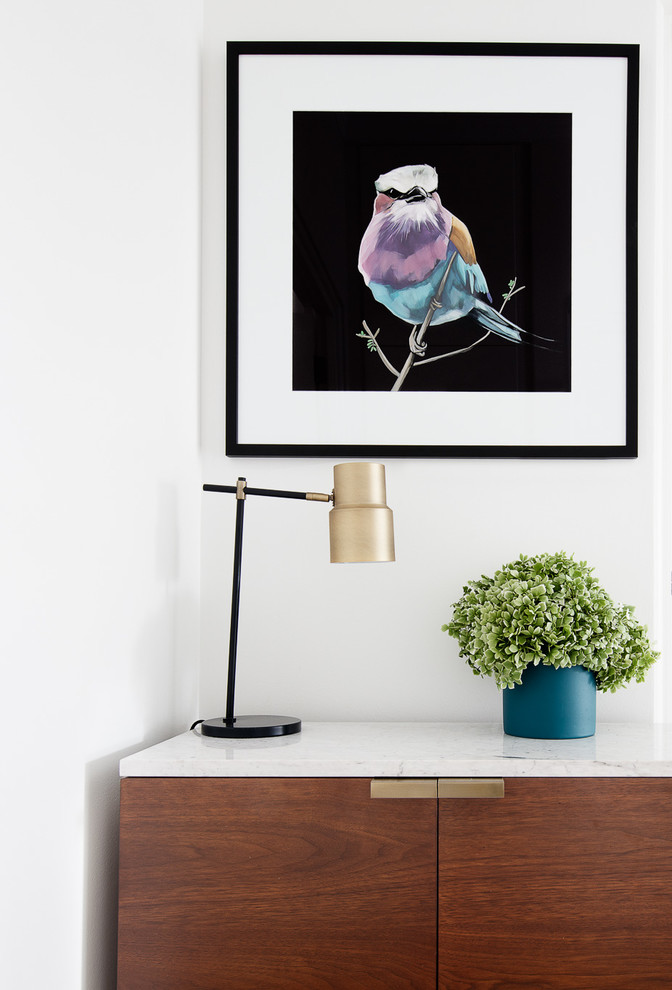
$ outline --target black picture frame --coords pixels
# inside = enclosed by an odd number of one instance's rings
[[[637,456],[637,218],[639,45],[230,42],[227,46],[226,454],[233,456],[438,457],[612,458]],[[325,99],[325,111],[320,102],[321,81],[353,66],[378,71],[413,71],[452,81],[466,64],[474,75],[501,67],[513,75],[512,92],[524,87],[514,79],[518,72],[530,94],[529,109],[521,95],[516,114],[579,114],[579,153],[571,143],[572,183],[598,194],[587,199],[588,228],[574,204],[569,230],[571,258],[565,260],[577,297],[608,293],[608,313],[573,311],[562,359],[572,366],[566,377],[571,385],[543,392],[532,386],[503,392],[460,385],[388,397],[360,387],[295,384],[290,257],[295,268],[292,204],[297,196],[293,114],[316,114],[319,147],[320,114],[333,114],[396,113],[395,108],[373,110],[370,96],[358,107],[356,94],[344,110]],[[573,75],[595,75],[596,108],[603,98],[608,112],[599,115],[608,140],[623,150],[616,176],[610,178],[591,157],[591,118],[582,98],[560,104],[552,91],[547,106],[539,93],[552,74],[571,70]],[[281,112],[274,114],[274,94],[288,91],[287,78],[311,97],[295,107],[288,96]],[[444,124],[443,114],[462,114],[459,94],[434,110]],[[358,290],[348,272],[347,288],[336,282],[335,298],[350,300]],[[315,175],[311,198],[339,177]],[[475,421],[479,428],[454,436],[452,424]],[[407,423],[440,422],[430,437]],[[499,105],[496,85],[491,113],[505,115],[511,109]],[[586,271],[597,252],[603,272]],[[510,442],[502,421],[508,415],[513,426]],[[399,113],[427,112],[405,104]],[[373,176],[369,165],[369,201],[373,201]],[[506,348],[492,349],[495,363]],[[257,249],[262,242],[260,267],[257,271]],[[552,300],[552,282],[543,297]],[[537,232],[537,245],[549,238]],[[501,411],[509,402],[514,414]]]

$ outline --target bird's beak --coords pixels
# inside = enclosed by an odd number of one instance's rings
[[[428,198],[428,195],[422,187],[416,186],[404,194],[402,198],[409,203],[417,202],[421,202]]]

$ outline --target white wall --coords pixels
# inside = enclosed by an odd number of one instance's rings
[[[663,211],[665,138],[663,94],[671,46],[664,4],[647,0],[635,6],[624,0],[572,0],[559,6],[523,0],[476,0],[469,4],[421,0],[412,6],[391,0],[385,6],[353,0],[329,6],[307,2],[235,4],[206,0],[204,40],[204,158],[203,433],[205,481],[228,484],[243,474],[250,485],[329,491],[332,460],[232,458],[224,457],[224,301],[225,45],[227,40],[409,40],[640,43],[642,56],[640,154],[640,454],[637,460],[388,460],[388,499],[395,511],[398,560],[392,567],[332,568],[327,562],[325,508],[262,499],[247,501],[237,711],[276,711],[312,719],[499,719],[501,702],[493,683],[475,678],[458,657],[456,644],[439,631],[466,580],[488,572],[519,554],[564,549],[589,562],[614,598],[632,603],[661,646],[669,642],[669,416],[665,396],[669,370],[669,318],[662,309],[665,258],[670,258]],[[226,496],[203,496],[203,666],[200,697],[202,716],[220,714],[223,707],[234,506]],[[601,720],[642,720],[672,717],[670,682],[662,663],[647,683],[598,699]]]
[[[639,41],[642,45],[641,313],[641,456],[634,462],[395,461],[388,463],[389,496],[396,513],[399,563],[384,568],[331,568],[326,562],[326,507],[260,500],[248,505],[239,697],[250,710],[277,709],[311,718],[498,718],[499,701],[490,684],[472,678],[439,628],[463,581],[521,552],[565,547],[590,560],[613,595],[632,602],[659,638],[669,627],[668,431],[663,430],[669,350],[663,295],[670,203],[663,198],[670,135],[661,126],[671,36],[656,2],[568,2],[557,8],[535,2],[420,0],[411,8],[397,0],[384,5],[345,0],[337,5],[253,0],[245,5],[208,0],[204,79],[205,110],[202,473],[198,467],[199,73],[200,0],[7,0],[0,8],[0,285],[0,430],[2,789],[0,984],[19,990],[113,990],[118,758],[221,710],[231,559],[232,511],[225,498],[198,496],[200,481],[228,481],[242,473],[259,486],[330,488],[331,460],[227,459],[223,453],[223,138],[223,55],[225,38]],[[672,710],[661,674],[648,685],[605,699],[603,717],[647,719]],[[201,510],[204,606],[202,684],[197,698]]]
[[[199,510],[198,427],[199,78],[200,3],[195,0],[8,0],[0,6],[0,347],[0,526],[2,770],[0,986],[16,989],[111,990],[115,985],[116,877],[119,756],[182,730],[196,708]]]

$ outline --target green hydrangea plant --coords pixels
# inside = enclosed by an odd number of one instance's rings
[[[452,620],[441,628],[459,641],[460,653],[477,675],[494,677],[499,688],[512,688],[521,683],[522,673],[529,664],[565,667],[580,665],[594,672],[598,691],[613,691],[633,680],[641,682],[659,654],[652,649],[645,627],[636,620],[631,606],[615,604],[593,575],[593,569],[562,552],[527,557],[522,554],[519,559],[505,565],[491,577],[484,576],[467,584],[459,601],[454,604]]]

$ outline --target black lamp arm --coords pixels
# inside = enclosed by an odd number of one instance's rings
[[[252,488],[245,486],[244,491],[245,495],[253,495],[299,499],[303,500],[328,502],[333,500],[333,495],[311,492],[300,492],[270,489]],[[236,494],[239,486],[203,484],[203,491],[229,493]],[[245,479],[238,479],[244,482]]]

